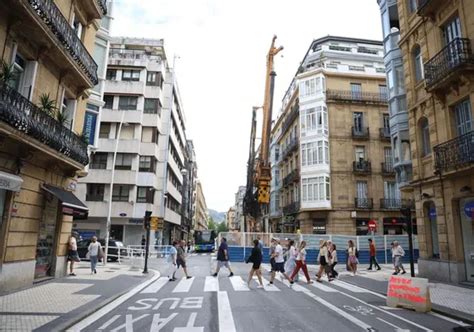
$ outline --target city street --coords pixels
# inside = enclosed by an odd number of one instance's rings
[[[227,269],[223,269],[218,278],[211,276],[216,264],[214,254],[191,254],[188,259],[189,271],[193,278],[185,279],[181,270],[176,282],[169,282],[166,276],[166,267],[161,259],[151,259],[151,268],[160,271],[161,275],[157,275],[132,290],[125,299],[118,299],[72,327],[70,331],[171,331],[175,332],[220,331],[315,331],[323,330],[338,331],[450,331],[455,327],[466,324],[435,313],[418,313],[409,310],[386,307],[385,296],[353,285],[347,281],[351,278],[346,272],[341,272],[340,280],[332,282],[314,283],[308,286],[301,277],[299,282],[291,286],[280,278],[272,286],[268,285],[268,265],[263,264],[265,289],[257,289],[257,283],[253,282],[249,290],[245,282],[250,265],[239,263],[232,264],[235,276],[229,278]]]

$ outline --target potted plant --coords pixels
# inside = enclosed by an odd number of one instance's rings
[[[54,118],[57,109],[55,101],[51,99],[49,94],[43,93],[40,97],[40,102],[38,106],[40,110],[44,112],[50,116]]]

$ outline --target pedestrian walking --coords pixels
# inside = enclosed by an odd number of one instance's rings
[[[93,236],[91,240],[91,242],[88,247],[88,253],[90,261],[91,267],[91,274],[95,274],[97,273],[96,266],[102,250],[101,244],[97,241],[97,237]]]
[[[260,243],[258,239],[257,239],[253,241],[254,246],[252,249],[251,255],[247,258],[246,263],[250,263],[249,262],[253,263],[249,275],[247,284],[250,288],[250,283],[253,278],[253,277],[256,273],[260,285],[257,286],[257,288],[263,288],[263,283],[260,266],[261,266],[262,260],[262,252],[260,248]]]
[[[177,248],[177,256],[176,263],[177,269],[178,271],[180,267],[182,267],[185,275],[187,279],[191,278],[192,277],[188,275],[186,262],[185,246],[185,241],[183,240],[181,241],[179,241],[179,245]],[[173,280],[175,277],[173,273],[173,275]]]
[[[285,252],[286,261],[285,266],[285,270],[289,272],[290,274],[296,267],[296,259],[298,252],[294,244],[294,240],[290,240],[288,243],[288,247],[286,253]],[[295,281],[299,280],[298,276],[300,275],[296,274],[295,278],[291,280]]]
[[[301,241],[300,245],[297,252],[297,256],[295,262],[296,265],[295,268],[292,272],[290,279],[290,283],[294,283],[294,279],[298,274],[300,269],[302,269],[306,278],[308,284],[312,283],[307,267],[306,262],[306,243],[305,241]]]
[[[357,257],[358,253],[353,241],[349,239],[348,243],[348,247],[347,251],[348,255],[348,264],[349,268],[352,273],[352,276],[355,276],[357,272],[357,266],[359,262]]]
[[[330,278],[329,273],[328,267],[329,262],[329,258],[327,245],[327,241],[325,240],[320,240],[320,245],[318,257],[319,269],[317,274],[316,275],[317,279],[315,280],[318,282],[322,282],[321,278],[324,272],[328,275],[328,279]]]
[[[373,240],[369,238],[368,240],[369,244],[370,262],[370,264],[368,270],[372,270],[372,266],[374,263],[374,267],[378,270],[381,270],[381,268],[378,263],[376,257],[376,248],[375,244]]]
[[[394,261],[395,273],[394,271],[393,275],[396,275],[400,273],[400,269],[402,271],[401,274],[405,274],[406,272],[403,266],[402,262],[402,258],[405,254],[405,253],[403,249],[400,245],[398,241],[394,241],[393,244],[392,253]]]
[[[257,236],[257,239],[259,244],[258,244],[260,249],[263,255],[263,250],[264,246],[263,241],[260,236]]]
[[[170,249],[169,255],[167,259],[169,264],[168,273],[168,277],[169,281],[176,281],[175,274],[177,270],[177,248],[178,243],[177,241],[173,241],[172,243],[172,247]]]
[[[273,252],[272,256],[274,259],[274,266],[271,273],[270,284],[273,284],[274,279],[277,272],[281,273],[287,280],[291,281],[291,280],[285,271],[284,264],[283,249],[279,242],[279,238],[273,238],[271,242],[275,242],[275,248]]]
[[[187,253],[190,253],[191,251],[191,241],[188,240],[187,243]]]
[[[231,268],[229,262],[228,247],[225,236],[221,238],[221,243],[218,250],[217,259],[217,267],[216,271],[213,276],[217,278],[220,269],[224,266],[230,271],[229,277],[232,277],[234,274]]]
[[[79,238],[79,234],[75,231],[73,231],[70,236],[68,240],[68,254],[67,259],[70,263],[70,271],[69,275],[72,276],[77,276],[74,272],[74,266],[76,262],[80,262],[80,259],[77,250],[77,238]]]
[[[338,262],[336,246],[334,243],[332,243],[330,249],[329,247],[330,257],[330,271],[331,277],[329,281],[332,281],[333,279],[338,277],[338,273],[335,269],[335,265],[336,266]]]
[[[275,267],[275,260],[274,255],[275,249],[277,244],[276,239],[275,237],[272,237],[269,249],[269,253],[271,269],[270,273],[272,273],[274,271]],[[262,252],[263,254],[263,251]]]

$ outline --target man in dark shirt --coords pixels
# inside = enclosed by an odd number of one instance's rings
[[[217,259],[217,269],[213,276],[217,278],[219,271],[222,266],[225,266],[230,272],[229,277],[231,277],[234,275],[229,263],[228,246],[226,242],[226,238],[223,237],[221,240],[221,243],[218,250]]]

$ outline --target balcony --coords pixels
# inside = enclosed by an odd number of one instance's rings
[[[87,77],[90,87],[94,86],[98,83],[97,70],[97,65],[73,29],[54,2],[49,0],[23,0],[20,2],[26,2],[36,17],[38,19],[42,21],[49,31],[55,37],[57,45],[60,45],[64,52],[69,54],[70,60],[78,66],[80,71]],[[105,4],[105,0],[98,1]]]
[[[389,176],[394,176],[395,174],[394,167],[393,169],[393,164],[391,163],[382,162],[381,165],[381,169],[382,175]]]
[[[106,15],[107,13],[107,0],[95,0],[96,2],[99,6],[101,10],[103,15]]]
[[[83,141],[73,132],[59,123],[52,117],[48,115],[16,91],[4,85],[0,85],[0,120],[7,124],[14,129],[46,145],[67,157],[83,165],[87,165],[89,161],[87,150],[87,144]]]
[[[471,166],[474,162],[474,130],[470,131],[470,132],[438,145],[434,147],[435,161],[435,170],[440,173],[452,171]]]
[[[353,164],[353,172],[357,174],[367,174],[371,173],[371,162],[366,160],[361,160],[359,161],[354,161]]]
[[[297,169],[295,169],[283,179],[283,187],[286,187],[299,180],[299,173]]]
[[[386,106],[388,102],[388,94],[369,92],[354,92],[350,90],[334,90],[328,89],[326,92],[326,97],[327,101],[343,102],[354,103],[362,103],[382,105]]]
[[[298,149],[299,143],[298,139],[296,138],[292,138],[289,143],[283,151],[281,161],[282,161],[289,157],[291,154],[292,153]]]
[[[471,48],[470,40],[463,38],[456,38],[447,45],[424,65],[425,73],[426,90],[431,91],[441,89],[449,88],[453,82],[459,80],[459,75],[466,74],[466,71],[470,70],[474,70],[474,59]]]
[[[430,18],[434,17],[435,12],[439,10],[441,4],[446,3],[446,1],[444,0],[417,0],[417,15],[424,17],[428,17]]]
[[[86,11],[88,18],[89,19],[100,19],[105,15],[107,14],[107,0],[81,0],[79,5],[82,5],[84,10]]]
[[[372,209],[373,207],[373,199],[371,198],[357,198],[357,196],[354,200],[354,205],[356,209]]]
[[[369,134],[369,127],[363,128],[352,127],[352,138],[355,139],[361,140],[365,140],[369,139],[370,135]]]
[[[298,117],[299,115],[299,107],[297,103],[292,109],[285,120],[282,125],[282,133],[285,133],[288,129],[294,122]]]
[[[386,141],[390,141],[391,137],[390,136],[390,128],[388,127],[382,127],[384,128],[379,128],[379,131],[380,139]]]
[[[414,203],[412,200],[402,199],[392,199],[382,198],[384,199],[380,199],[380,209],[398,210],[402,208],[407,208],[414,209]]]
[[[286,215],[294,214],[298,212],[299,211],[300,203],[299,201],[297,201],[290,203],[290,204],[283,207],[283,214]]]

